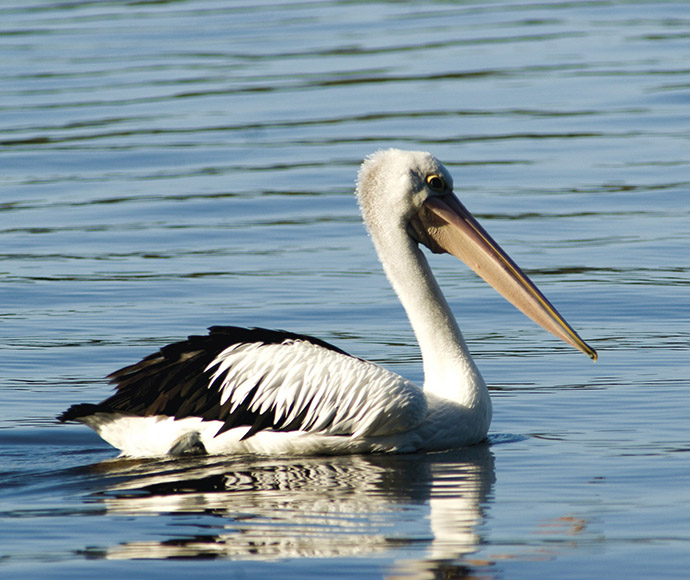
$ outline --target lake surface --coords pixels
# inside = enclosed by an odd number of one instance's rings
[[[690,550],[690,3],[657,1],[507,2],[219,2],[53,2],[33,0],[21,3],[0,2],[0,528],[0,578],[226,577],[231,578],[481,578],[486,579],[687,578]],[[57,424],[54,417],[75,402],[98,402],[112,391],[102,377],[164,345],[215,324],[266,326],[313,334],[421,382],[421,360],[412,332],[380,269],[361,223],[351,189],[363,156],[389,146],[429,150],[446,163],[455,177],[457,194],[599,354],[597,365],[532,324],[457,261],[447,256],[429,258],[492,392],[495,416],[487,445],[431,455],[282,459],[245,457],[128,462],[83,426]]]

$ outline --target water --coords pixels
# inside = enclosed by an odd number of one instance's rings
[[[687,2],[217,2],[50,2],[0,3],[0,182],[0,317],[0,398],[0,576],[29,578],[217,576],[303,578],[685,578],[690,561],[689,374],[690,327],[688,66],[689,6]],[[459,196],[601,355],[597,365],[534,326],[453,259],[433,256],[432,264],[493,393],[495,414],[489,444],[449,453],[413,456],[282,459],[237,458],[125,462],[86,428],[55,424],[54,417],[74,402],[101,400],[111,391],[101,377],[165,344],[215,324],[260,325],[314,334],[421,382],[417,345],[363,231],[351,191],[358,164],[367,153],[389,146],[430,150],[451,167]]]

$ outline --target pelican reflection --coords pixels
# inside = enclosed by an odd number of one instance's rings
[[[166,537],[121,543],[89,555],[113,559],[169,558],[218,558],[267,561],[290,558],[366,556],[390,552],[395,562],[393,573],[422,578],[432,574],[437,563],[461,560],[475,551],[480,542],[478,531],[494,479],[493,455],[488,444],[437,454],[386,456],[382,455],[292,458],[231,457],[200,457],[172,460],[109,460],[94,467],[113,483],[90,498],[102,502],[110,514],[139,517],[179,514],[195,515],[197,519],[184,518],[184,526],[165,526]]]

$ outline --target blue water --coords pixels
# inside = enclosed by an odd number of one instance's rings
[[[690,557],[690,227],[690,70],[687,65],[690,18],[688,2],[218,2],[31,2],[0,4],[0,574],[11,578],[175,577],[195,576],[309,578],[686,578]],[[469,450],[414,456],[283,459],[236,458],[129,462],[82,426],[57,424],[53,418],[72,403],[101,401],[112,389],[102,377],[164,345],[215,324],[257,325],[309,333],[422,382],[420,354],[403,313],[381,272],[351,194],[358,165],[373,150],[390,146],[429,150],[445,162],[455,177],[457,194],[601,356],[596,365],[533,325],[457,261],[445,255],[429,258],[493,394],[494,418],[489,443]]]

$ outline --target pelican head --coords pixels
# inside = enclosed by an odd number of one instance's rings
[[[527,276],[476,220],[453,193],[453,178],[444,165],[429,153],[390,149],[375,153],[366,159],[360,171],[357,183],[357,195],[364,221],[381,255],[396,242],[422,244],[435,253],[449,253],[460,259],[518,309],[535,322],[565,342],[596,360],[597,352],[586,344]]]

